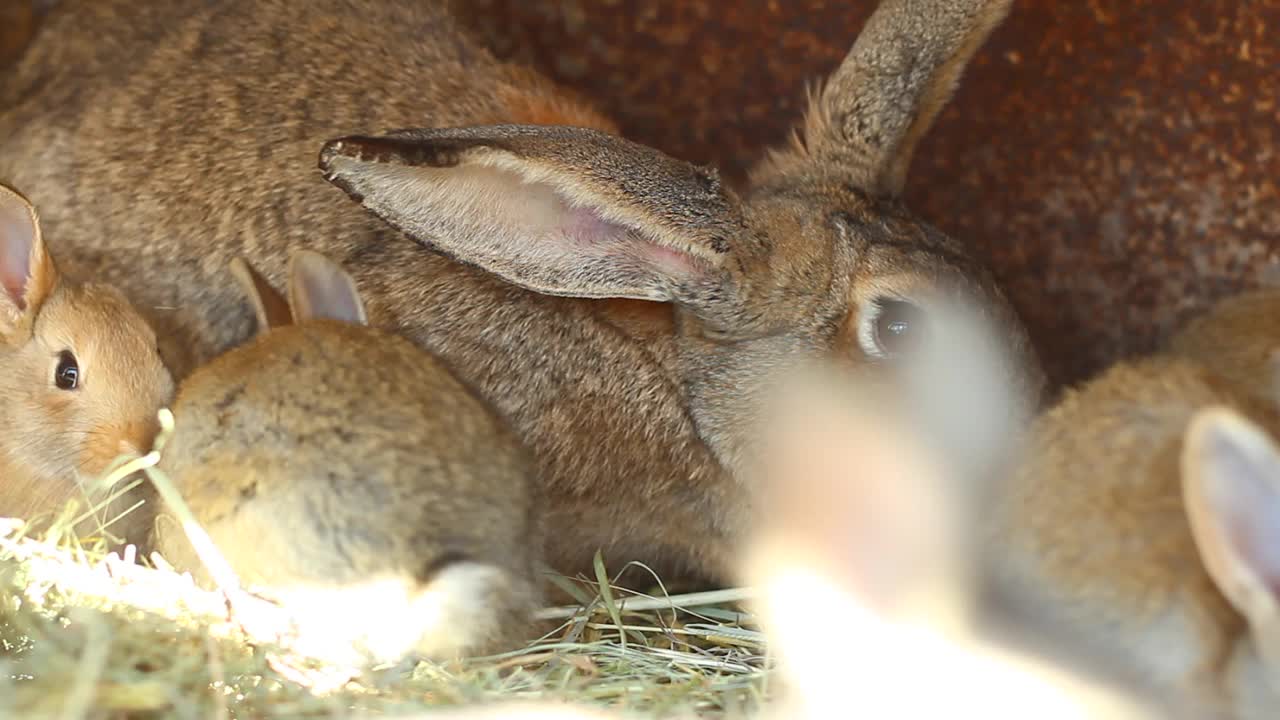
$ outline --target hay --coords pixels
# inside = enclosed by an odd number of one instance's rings
[[[736,590],[675,596],[665,594],[637,595],[613,586],[599,557],[596,578],[550,578],[580,604],[543,610],[539,618],[555,628],[524,649],[496,656],[446,664],[426,663],[375,668],[349,680],[350,672],[290,653],[283,610],[234,586],[215,593],[198,588],[187,574],[179,575],[158,556],[136,558],[130,547],[122,557],[105,551],[105,540],[78,542],[68,531],[78,514],[72,506],[39,537],[29,535],[22,520],[0,520],[0,716],[30,718],[271,718],[383,716],[420,712],[430,707],[495,701],[558,699],[617,709],[642,717],[662,717],[691,712],[710,717],[740,717],[759,707],[767,690],[767,663],[762,638],[735,604],[746,595]],[[118,477],[142,468],[164,493],[168,482],[154,470],[154,455],[116,469]],[[228,603],[235,605],[237,622],[229,622]],[[244,623],[245,615],[263,621],[259,624]]]

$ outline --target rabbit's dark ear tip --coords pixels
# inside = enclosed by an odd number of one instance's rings
[[[341,156],[344,151],[344,147],[345,139],[338,139],[326,142],[321,149],[319,156],[319,165],[322,170],[328,170],[334,157]]]
[[[377,153],[371,152],[375,139],[356,136],[347,136],[326,142],[320,151],[319,160],[319,167],[327,173],[331,170],[335,160],[339,158],[355,159],[361,161],[377,161]]]
[[[407,166],[450,167],[457,165],[460,159],[458,149],[443,143],[400,137],[347,136],[327,141],[321,150],[319,157],[319,167],[328,176],[342,171],[335,167],[338,160],[354,160],[360,163]]]

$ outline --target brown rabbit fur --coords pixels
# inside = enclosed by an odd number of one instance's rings
[[[77,261],[127,288],[171,339],[171,360],[182,372],[246,337],[252,322],[223,270],[231,257],[246,256],[271,282],[280,282],[291,250],[313,246],[349,270],[362,288],[372,324],[397,331],[443,358],[507,416],[537,459],[547,507],[549,561],[564,572],[587,568],[597,547],[613,562],[641,558],[664,573],[685,569],[723,581],[732,570],[752,501],[739,473],[753,449],[748,430],[765,377],[788,360],[815,353],[888,368],[913,338],[926,337],[930,306],[958,294],[976,300],[1002,327],[1014,357],[1008,379],[1035,403],[1044,381],[1021,324],[987,271],[958,243],[911,215],[897,200],[914,147],[950,96],[969,57],[1008,12],[1009,0],[885,0],[824,90],[815,94],[803,133],[764,162],[744,190],[727,188],[715,173],[610,135],[614,125],[524,68],[499,63],[460,32],[439,2],[319,0],[302,12],[285,0],[183,0],[144,6],[132,0],[66,0],[52,13],[26,57],[0,88],[0,177],[22,182],[46,207],[50,225],[73,245]],[[315,165],[318,151],[323,152],[323,172],[387,224],[325,184]],[[399,127],[446,128],[379,137],[355,136]]]
[[[1195,318],[1168,341],[1168,353],[1200,363],[1241,388],[1271,402],[1276,400],[1273,384],[1277,367],[1275,357],[1280,348],[1280,289],[1268,288],[1231,296],[1219,302],[1208,311]]]
[[[175,428],[162,453],[161,467],[243,583],[263,587],[299,608],[349,597],[372,604],[343,622],[378,660],[394,661],[410,650],[435,658],[507,648],[527,627],[538,598],[534,575],[542,543],[533,499],[532,465],[515,436],[488,406],[435,359],[404,338],[364,326],[364,312],[350,277],[322,256],[306,252],[297,256],[289,285],[294,324],[279,311],[289,306],[245,264],[238,268],[267,331],[196,370],[181,385],[174,408]],[[175,566],[208,579],[182,532],[166,512],[157,523],[155,547]],[[362,585],[388,581],[395,591],[361,593]],[[400,597],[405,615],[396,615],[395,598]]]
[[[1231,548],[1231,536],[1280,542],[1280,458],[1274,445],[1280,434],[1280,415],[1270,402],[1184,358],[1158,357],[1116,366],[1082,388],[1066,392],[1060,403],[1040,418],[1023,467],[1002,491],[1002,501],[991,530],[995,582],[1019,602],[1066,629],[1086,653],[1094,653],[1130,675],[1128,679],[1193,711],[1189,717],[1270,718],[1280,698],[1280,675],[1280,657],[1268,654],[1280,639],[1280,626],[1268,618],[1280,602],[1280,564],[1265,555],[1276,550]],[[1214,509],[1195,488],[1213,482],[1236,494],[1253,482],[1270,489],[1249,491],[1265,498],[1245,514],[1237,508]],[[1197,518],[1209,517],[1226,529],[1214,534],[1194,530]],[[1241,590],[1241,574],[1256,576],[1270,588]],[[1237,554],[1232,573],[1215,570],[1214,559]],[[1268,444],[1273,458],[1256,460],[1258,444]]]
[[[161,360],[152,329],[116,288],[93,282],[77,283],[62,276],[46,245],[36,210],[18,193],[0,185],[0,399],[0,516],[47,520],[76,499],[82,511],[94,511],[74,528],[81,535],[97,534],[105,528],[112,536],[142,539],[150,509],[142,508],[120,515],[148,494],[140,486],[106,503],[119,487],[99,495],[96,484],[111,462],[123,454],[147,452],[158,429],[157,411],[172,397],[173,381]]]

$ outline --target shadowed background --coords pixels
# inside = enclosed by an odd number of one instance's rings
[[[906,199],[920,215],[976,248],[991,264],[1027,322],[1051,374],[1059,381],[1075,381],[1121,355],[1151,350],[1172,327],[1219,296],[1263,284],[1280,284],[1280,37],[1266,28],[1280,28],[1280,0],[1022,0],[974,61],[956,98],[917,150]],[[729,176],[740,176],[764,146],[781,141],[804,109],[805,82],[820,79],[839,63],[875,3],[863,0],[457,0],[458,12],[499,56],[521,58],[592,98],[621,122],[625,135],[694,162],[717,163]],[[0,63],[21,41],[25,2],[5,2],[0,14]]]

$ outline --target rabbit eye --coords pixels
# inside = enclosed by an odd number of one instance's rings
[[[880,298],[875,303],[875,311],[871,319],[869,332],[877,356],[887,358],[898,357],[919,347],[923,340],[927,329],[923,311],[912,303],[896,299]]]
[[[69,391],[77,388],[80,381],[80,370],[75,356],[69,351],[64,351],[59,354],[54,376],[55,385],[60,389]]]

